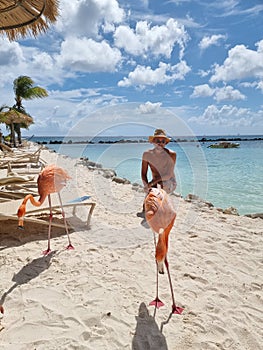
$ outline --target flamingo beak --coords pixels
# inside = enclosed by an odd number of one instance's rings
[[[18,228],[20,229],[24,229],[24,217],[22,216],[23,217],[19,217]]]
[[[18,228],[23,229],[24,229],[24,220],[25,210],[26,212],[25,208],[25,204],[22,204],[19,208],[17,212],[18,220]]]

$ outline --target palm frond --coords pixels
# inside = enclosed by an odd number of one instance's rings
[[[36,98],[41,98],[46,97],[48,96],[48,92],[43,88],[37,86],[32,88],[31,88],[26,91],[22,97],[26,100],[30,100]]]

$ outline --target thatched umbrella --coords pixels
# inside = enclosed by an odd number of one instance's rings
[[[7,35],[10,40],[14,40],[20,37],[24,37],[29,34],[36,36],[40,33],[46,31],[50,25],[56,21],[58,14],[58,0],[0,0],[0,35],[1,31]]]
[[[5,124],[10,126],[11,132],[11,140],[13,141],[14,147],[16,147],[15,134],[14,127],[14,123],[24,124],[24,125],[28,126],[33,123],[33,118],[29,116],[14,109],[10,108],[8,111],[4,112],[0,112],[0,123],[5,123]]]

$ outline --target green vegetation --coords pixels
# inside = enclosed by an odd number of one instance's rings
[[[10,130],[10,143],[16,148],[15,132],[17,135],[19,145],[22,143],[21,136],[21,128],[27,128],[33,123],[33,119],[30,115],[25,109],[22,103],[23,100],[31,100],[37,98],[43,98],[48,96],[48,92],[43,88],[38,86],[34,86],[34,81],[30,77],[26,76],[19,76],[13,83],[13,89],[15,96],[15,104],[12,108],[3,104],[0,108],[0,123],[5,123]]]

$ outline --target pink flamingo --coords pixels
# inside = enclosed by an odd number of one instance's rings
[[[175,301],[172,284],[167,257],[168,247],[168,242],[169,234],[173,226],[176,217],[176,213],[174,209],[170,199],[167,193],[163,189],[159,188],[151,188],[148,194],[145,199],[145,213],[147,222],[151,228],[153,232],[154,236],[154,241],[156,252],[155,256],[156,260],[157,269],[156,286],[156,298],[149,304],[155,306],[154,317],[157,309],[165,304],[158,298],[158,273],[164,274],[164,263],[167,270],[172,299],[172,314],[180,314],[183,312],[183,308],[176,306]],[[156,245],[156,240],[155,233],[159,235],[158,242]]]
[[[34,198],[32,194],[27,195],[24,199],[18,210],[17,214],[19,219],[19,228],[24,228],[24,216],[26,212],[26,204],[29,199],[33,205],[38,207],[42,205],[46,198],[48,197],[50,212],[49,222],[48,239],[48,245],[47,249],[42,254],[47,255],[51,252],[50,245],[50,241],[52,218],[52,211],[51,198],[50,194],[57,192],[58,194],[60,204],[65,227],[68,239],[68,243],[67,249],[74,249],[71,243],[70,239],[64,211],[60,194],[61,189],[65,186],[70,177],[65,170],[61,168],[54,165],[49,165],[40,172],[37,180],[38,186],[39,199],[37,202]]]

